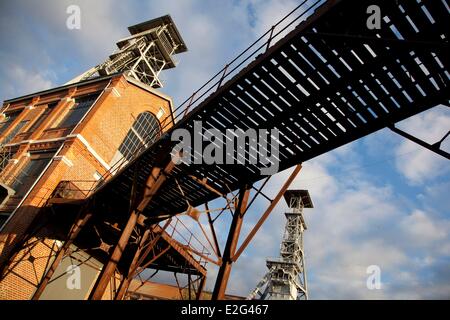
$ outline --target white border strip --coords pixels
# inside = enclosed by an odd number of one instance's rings
[[[103,167],[107,170],[110,170],[111,167],[106,162],[91,146],[85,138],[80,134],[70,134],[72,135],[68,135],[67,138],[71,138],[73,137],[79,139],[86,148],[96,159],[96,160],[100,162]]]

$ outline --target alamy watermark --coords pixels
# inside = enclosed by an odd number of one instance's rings
[[[79,29],[77,30],[81,29],[81,10],[79,6],[77,5],[69,5],[66,10],[66,13],[69,15],[66,20],[66,27],[70,30]]]
[[[366,285],[369,290],[372,290],[377,289],[377,290],[381,289],[381,268],[377,265],[371,265],[367,267],[366,272],[366,273],[370,275],[368,276],[366,281]]]
[[[66,271],[68,275],[66,282],[66,287],[70,290],[80,290],[81,288],[81,271],[79,266],[75,265],[69,265],[66,270]]]
[[[175,129],[171,135],[171,140],[179,143],[171,151],[172,161],[176,164],[184,163],[187,164],[225,164],[229,165],[238,164],[245,165],[247,164],[260,165],[260,171],[261,175],[272,175],[278,172],[279,168],[279,129],[254,129],[250,128],[246,130],[239,129],[227,129],[223,131],[216,129],[204,129],[202,121],[194,121],[193,129],[193,133],[186,129]]]
[[[371,5],[367,7],[366,13],[370,16],[367,18],[366,25],[369,30],[380,30],[381,28],[381,10],[379,6],[377,5]]]

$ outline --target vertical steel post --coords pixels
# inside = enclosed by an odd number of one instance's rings
[[[202,292],[203,292],[204,287],[206,283],[206,276],[202,276],[202,278],[201,278],[197,293],[196,294],[196,300],[200,300]]]
[[[124,277],[120,285],[115,297],[115,300],[122,300],[131,282],[133,273],[134,270],[137,265],[140,255],[145,244],[150,234],[150,228],[148,228],[144,233],[139,244],[134,256],[127,273]]]
[[[218,83],[218,85],[216,91],[220,88],[224,79],[226,75],[227,70],[229,66],[227,63],[223,69],[223,73]]]
[[[235,262],[245,249],[256,234],[275,207],[279,201],[282,197],[284,193],[289,187],[302,168],[302,164],[298,164],[295,168],[278,193],[252,230],[250,232],[246,238],[242,243],[240,247],[232,258]]]
[[[247,185],[240,189],[238,204],[234,213],[228,236],[226,246],[223,255],[222,263],[219,269],[214,289],[212,296],[212,300],[224,299],[225,292],[230,274],[233,261],[232,258],[234,256],[237,245],[240,232],[242,225],[244,213],[246,210],[248,200],[250,192],[250,187]]]
[[[135,209],[131,214],[127,223],[123,231],[115,248],[108,261],[102,270],[99,277],[97,282],[92,291],[90,295],[90,299],[97,300],[101,299],[111,278],[122,255],[128,242],[137,221],[138,213]]]
[[[189,101],[188,105],[185,109],[183,116],[183,118],[187,115],[189,111],[195,96],[196,92],[194,92],[191,97]]]
[[[215,249],[216,253],[219,258],[221,257],[221,253],[220,248],[215,230],[213,223],[214,223],[211,216],[209,209],[208,203],[205,203],[205,207],[207,214],[209,224],[211,232],[213,237]]]
[[[268,41],[267,40],[266,51],[269,49],[272,39],[273,34],[275,27],[276,26],[272,26],[271,29]]]

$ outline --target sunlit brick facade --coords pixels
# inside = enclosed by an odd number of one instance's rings
[[[86,194],[100,182],[110,177],[114,165],[126,163],[127,156],[134,153],[142,144],[147,145],[153,137],[149,137],[158,134],[161,128],[169,129],[171,122],[171,99],[152,88],[122,74],[75,83],[4,102],[1,110],[0,139],[2,159],[0,177],[1,191],[0,204],[0,263],[12,258],[10,265],[14,265],[14,271],[6,274],[0,283],[0,299],[30,299],[52,258],[52,254],[59,244],[50,238],[33,243],[12,257],[9,254],[17,240],[28,232],[50,197],[62,182],[68,181],[81,192]],[[148,136],[143,135],[144,130]]]

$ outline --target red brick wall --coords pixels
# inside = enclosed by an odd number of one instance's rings
[[[64,144],[58,155],[58,159],[52,161],[49,167],[0,234],[0,264],[8,257],[8,253],[17,239],[24,234],[43,205],[60,181],[67,180],[73,181],[80,189],[87,189],[92,187],[92,182],[80,182],[80,180],[87,180],[94,181],[94,172],[103,174],[107,171],[98,159],[99,155],[106,163],[110,163],[116,151],[138,114],[145,111],[150,111],[156,115],[161,107],[165,109],[165,114],[163,118],[170,114],[170,101],[128,82],[122,75],[112,79],[110,85],[103,93],[84,119],[64,141],[43,143],[42,150],[53,143],[53,147]],[[50,239],[38,240],[30,250],[25,248],[20,251],[9,265],[8,273],[0,283],[0,299],[29,299],[32,295],[42,276],[49,259],[41,258],[31,262],[26,259],[30,255],[41,257],[51,257],[54,253],[51,249],[55,242]],[[59,96],[52,93],[51,99],[45,95],[33,101],[43,101],[47,103],[56,98],[62,100],[44,123],[37,129],[40,135],[32,134],[38,140],[45,135],[45,129],[51,126],[52,121],[64,115],[71,103],[66,98],[74,97],[97,91],[107,84],[103,82],[62,91]],[[8,172],[13,179],[27,161],[26,152],[34,147],[27,144],[19,149],[15,157],[21,161],[16,164],[10,164],[3,173]],[[77,135],[81,135],[96,153],[96,158]],[[63,137],[68,134],[66,130],[55,134]],[[32,110],[37,118],[40,113]],[[37,240],[32,238],[29,243]]]

